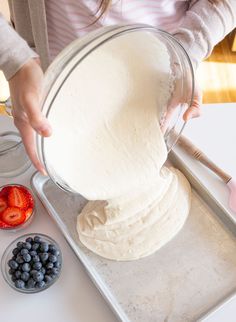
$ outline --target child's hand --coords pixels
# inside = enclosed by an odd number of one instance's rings
[[[14,122],[20,133],[27,152],[35,167],[41,172],[45,174],[45,169],[38,159],[36,151],[35,136],[35,131],[43,136],[51,136],[51,128],[48,121],[42,114],[40,108],[40,101],[42,89],[43,75],[39,62],[35,59],[31,59],[9,80],[9,84],[13,109],[12,113],[14,118]]]
[[[186,103],[186,99],[184,98],[180,98],[178,94],[177,95],[178,91],[182,91],[178,86],[179,84],[177,83],[177,87],[175,90],[175,94],[168,105],[167,110],[163,116],[162,117],[161,124],[161,129],[163,134],[165,134],[169,127],[171,128],[170,123],[173,127],[172,120],[172,119],[175,120],[176,115],[174,115],[180,111],[178,109],[180,105]],[[196,81],[193,97],[193,101],[191,106],[184,112],[183,116],[183,120],[186,121],[190,120],[192,118],[199,117],[201,113],[202,96],[202,92],[199,86]],[[189,89],[185,89],[189,91],[191,90]]]
[[[195,86],[193,101],[192,105],[187,109],[183,116],[184,121],[187,121],[192,118],[199,117],[201,114],[202,96],[202,91],[196,81]]]

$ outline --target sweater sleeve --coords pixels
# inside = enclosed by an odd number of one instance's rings
[[[34,58],[39,56],[28,46],[26,41],[18,35],[15,31],[8,23],[0,13],[0,68],[3,72],[8,81],[29,59]]]
[[[187,51],[193,63],[194,67],[198,67],[199,63],[210,55],[215,45],[219,42],[236,27],[236,0],[219,0],[214,4],[209,0],[191,0],[189,8],[183,21],[174,34],[174,35]]]

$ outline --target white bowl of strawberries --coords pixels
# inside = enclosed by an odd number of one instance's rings
[[[31,191],[26,187],[22,185],[16,184],[11,184],[0,187],[0,229],[5,230],[16,230],[24,228],[30,223],[32,219],[35,212],[35,203],[33,195]]]

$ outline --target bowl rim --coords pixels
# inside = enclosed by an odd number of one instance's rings
[[[58,243],[51,237],[43,233],[27,233],[16,238],[6,247],[2,255],[1,260],[1,272],[4,279],[7,284],[13,289],[21,293],[26,294],[33,294],[38,293],[45,290],[54,284],[59,278],[61,274],[62,266],[62,262],[63,262],[61,249]],[[43,288],[39,288],[27,289],[26,288],[22,289],[15,287],[14,282],[9,279],[8,277],[7,268],[8,270],[6,258],[7,259],[8,252],[12,252],[12,249],[16,247],[17,242],[18,242],[29,237],[33,237],[34,236],[38,236],[47,239],[51,242],[56,245],[56,246],[59,251],[60,264],[61,264],[58,275],[50,283],[46,284]]]
[[[15,183],[10,183],[12,184],[8,184],[2,185],[0,187],[0,192],[4,187],[11,186],[16,186],[23,187],[29,191],[33,200],[34,204],[34,205],[32,213],[28,219],[22,223],[16,226],[9,227],[3,228],[0,227],[0,231],[10,231],[19,230],[17,229],[23,228],[24,224],[29,223],[32,219],[36,212],[36,207],[35,205],[36,203],[34,195],[32,189],[29,188],[21,184]]]

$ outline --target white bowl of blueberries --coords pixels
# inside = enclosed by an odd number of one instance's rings
[[[36,293],[46,289],[52,285],[53,285],[60,275],[62,263],[62,255],[58,244],[51,238],[43,234],[38,234],[29,234],[21,236],[12,242],[7,248],[2,256],[1,265],[2,274],[6,282],[14,289],[23,293]]]

